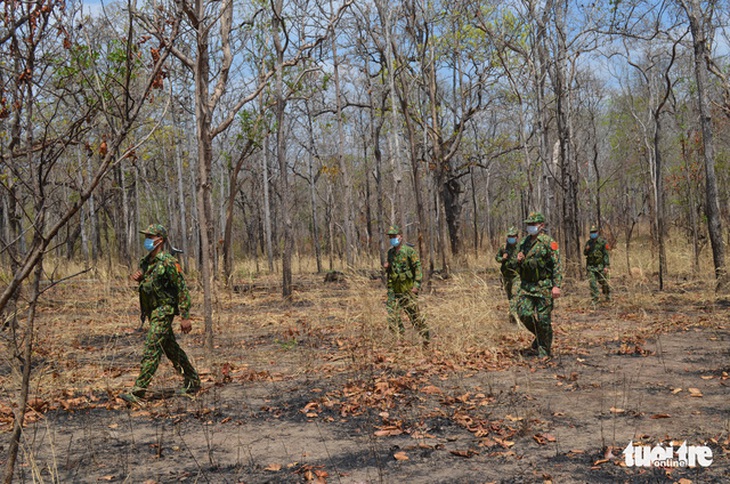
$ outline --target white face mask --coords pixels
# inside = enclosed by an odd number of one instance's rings
[[[533,236],[538,234],[539,230],[539,226],[537,225],[528,225],[526,229],[528,234]]]

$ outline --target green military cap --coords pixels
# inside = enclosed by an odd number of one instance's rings
[[[598,232],[599,230],[597,226],[595,225],[591,225],[590,230],[590,232]]]
[[[508,230],[506,235],[509,236],[513,236],[511,235],[517,236],[518,234],[518,229],[513,226],[511,226]]]
[[[139,232],[145,235],[162,237],[163,239],[167,239],[167,232],[164,226],[160,224],[151,224],[144,230]]]
[[[397,225],[391,225],[387,231],[387,235],[392,236],[398,235],[401,234],[401,231],[399,226]]]
[[[545,223],[545,218],[541,212],[531,212],[528,216],[524,221],[525,225],[526,224]]]

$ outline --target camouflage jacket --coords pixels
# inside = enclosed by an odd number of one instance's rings
[[[516,276],[518,267],[517,259],[517,255],[519,251],[519,244],[505,244],[498,252],[495,257],[495,261],[501,264],[500,270],[504,276]],[[504,261],[503,256],[506,253],[509,257]]]
[[[523,239],[519,245],[519,249],[526,257],[517,265],[521,281],[521,290],[531,295],[545,297],[551,297],[551,287],[560,287],[562,283],[562,273],[557,242],[547,234],[541,233],[535,238],[528,236]]]
[[[172,255],[166,252],[161,252],[149,261],[149,255],[140,260],[140,269],[144,274],[139,286],[140,299],[142,314],[149,318],[153,310],[159,307],[167,305],[174,308],[174,314],[180,314],[184,319],[188,319],[191,302],[191,298],[178,262]]]
[[[590,239],[587,241],[583,252],[586,257],[587,268],[604,268],[610,266],[609,257],[609,246],[606,240],[599,236],[599,237],[594,240]]]
[[[408,244],[402,244],[399,249],[394,247],[389,249],[387,255],[387,261],[389,265],[387,272],[387,290],[396,293],[404,293],[410,291],[413,287],[420,288],[422,279],[422,269],[420,259],[416,250]]]

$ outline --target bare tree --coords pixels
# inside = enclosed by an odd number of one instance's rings
[[[12,483],[16,458],[21,438],[31,377],[35,318],[45,257],[49,248],[90,199],[110,170],[131,154],[145,137],[142,132],[137,144],[122,148],[136,127],[136,120],[149,103],[152,90],[163,87],[162,71],[169,51],[164,43],[152,48],[149,55],[138,50],[131,19],[124,23],[120,33],[124,55],[111,70],[105,72],[102,63],[87,62],[96,55],[95,46],[80,39],[73,9],[63,10],[57,2],[42,3],[12,3],[1,21],[0,42],[3,58],[8,59],[8,77],[3,78],[2,90],[10,101],[8,110],[0,122],[11,135],[0,149],[0,167],[10,172],[21,186],[12,186],[3,178],[0,185],[17,202],[28,201],[28,208],[17,221],[22,228],[13,244],[15,261],[12,277],[0,295],[0,313],[4,312],[9,301],[17,296],[24,281],[34,273],[24,326],[13,329],[14,357],[22,369],[13,430],[10,438],[3,482]],[[88,146],[88,156],[99,155],[99,164],[81,186],[66,165],[78,161],[77,146]],[[58,186],[74,186],[75,201],[68,203],[56,214],[50,210]],[[90,133],[98,125],[105,126],[107,133],[94,150],[88,140]],[[173,36],[177,25],[173,22],[166,25],[167,34]],[[108,21],[103,27],[114,32]],[[28,244],[20,244],[20,239],[27,239]]]
[[[702,2],[698,0],[678,0],[689,21],[693,41],[695,78],[697,85],[697,100],[699,107],[703,146],[703,152],[705,171],[705,184],[706,210],[708,229],[713,255],[713,260],[716,279],[716,290],[721,293],[725,293],[729,289],[728,278],[724,256],[724,242],[722,236],[722,232],[715,166],[715,158],[711,112],[709,100],[708,61],[710,54],[709,46],[714,8],[714,2]]]

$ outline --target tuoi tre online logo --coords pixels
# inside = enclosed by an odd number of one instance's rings
[[[627,467],[652,467],[681,468],[688,467],[693,468],[698,466],[703,467],[709,467],[713,461],[713,456],[712,449],[706,446],[701,446],[687,445],[686,441],[675,451],[672,445],[665,447],[660,444],[653,447],[641,445],[634,445],[631,441],[622,452],[624,456]]]

